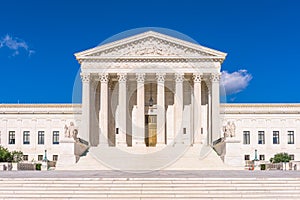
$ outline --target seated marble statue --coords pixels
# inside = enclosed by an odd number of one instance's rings
[[[75,141],[77,138],[78,130],[76,129],[73,122],[72,123],[71,121],[69,126],[65,125],[64,130],[65,128],[65,138],[73,138]]]
[[[235,137],[235,131],[236,127],[234,123],[235,122],[230,121],[224,126],[223,127],[224,137]]]

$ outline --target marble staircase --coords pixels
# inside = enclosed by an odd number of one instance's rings
[[[92,199],[129,199],[133,200],[152,199],[241,199],[299,199],[300,193],[300,178],[177,178],[164,178],[166,177],[158,178],[105,178],[100,178],[1,178],[0,185],[0,199]]]
[[[192,146],[180,145],[178,144],[173,146],[169,146],[147,147],[143,146],[129,147],[106,147],[102,146],[98,147],[91,147],[86,155],[81,157],[76,165],[64,167],[60,166],[57,170],[109,170],[113,169],[118,170],[132,171],[135,170],[150,171],[163,169],[164,170],[222,170],[243,169],[241,168],[236,168],[225,165],[215,151],[209,146],[199,144]]]

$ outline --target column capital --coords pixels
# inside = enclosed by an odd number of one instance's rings
[[[136,79],[138,83],[144,83],[145,79],[145,73],[136,73]]]
[[[194,73],[193,76],[193,81],[199,83],[201,83],[201,80],[203,75],[200,73]]]
[[[213,73],[212,75],[211,73],[210,80],[213,82],[219,82],[220,80],[220,73]]]
[[[175,82],[179,83],[182,82],[183,82],[184,78],[184,74],[182,73],[175,73]]]
[[[102,83],[106,83],[110,80],[109,79],[108,73],[100,73],[98,74],[100,82]]]
[[[118,81],[121,82],[126,82],[127,80],[127,74],[125,73],[119,73],[117,74],[118,78]]]
[[[80,73],[81,78],[83,83],[87,83],[90,82],[91,78],[90,74],[88,73]]]
[[[159,72],[161,73],[156,73],[156,79],[158,83],[164,83],[165,79],[166,73],[165,73]]]

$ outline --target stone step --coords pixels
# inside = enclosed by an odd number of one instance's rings
[[[288,193],[280,194],[271,194],[267,193],[263,194],[248,194],[241,194],[237,193],[235,194],[231,193],[225,194],[196,194],[198,193],[192,194],[171,194],[167,193],[167,194],[163,193],[157,194],[150,194],[132,193],[128,193],[106,194],[90,194],[84,193],[86,194],[4,194],[0,196],[0,198],[35,198],[51,198],[55,199],[60,198],[73,198],[73,197],[85,199],[86,198],[151,198],[172,198],[176,197],[187,198],[272,198],[276,199],[280,198],[299,197],[299,193],[292,194]]]
[[[274,179],[270,178],[266,179],[233,179],[227,178],[223,179],[204,179],[202,178],[189,180],[185,178],[180,179],[172,178],[163,179],[155,178],[134,178],[128,179],[124,178],[84,179],[61,178],[55,179],[36,179],[27,178],[23,179],[1,179],[0,184],[0,199],[298,199],[300,195],[300,179]]]

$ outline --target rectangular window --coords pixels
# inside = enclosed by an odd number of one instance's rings
[[[292,154],[290,155],[289,155],[292,161],[293,159],[294,161],[294,155]]]
[[[294,144],[294,131],[288,131],[288,144]]]
[[[42,144],[43,146],[44,142],[44,131],[38,131],[38,144]]]
[[[43,159],[43,155],[38,155],[38,161],[42,161]]]
[[[279,142],[279,131],[273,131],[273,144],[279,144],[280,140]]]
[[[9,131],[9,144],[15,144],[15,131]]]
[[[53,131],[53,144],[59,144],[59,131]]]
[[[28,161],[28,155],[23,155],[23,161]]]
[[[250,144],[250,131],[243,131],[243,144]]]
[[[244,155],[244,159],[246,160],[250,160],[250,155]]]
[[[265,160],[265,155],[259,155],[259,160]]]
[[[24,131],[23,134],[23,144],[30,144],[30,132],[28,131]]]
[[[184,134],[188,133],[186,132],[186,128],[183,128],[183,134]]]
[[[264,131],[258,131],[258,144],[265,144],[265,135]]]
[[[58,155],[53,155],[53,161],[57,161],[58,159]]]

